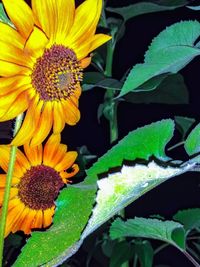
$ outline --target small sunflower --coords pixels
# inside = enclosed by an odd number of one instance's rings
[[[4,121],[12,119],[22,112],[27,111],[21,129],[13,140],[12,145],[20,146],[30,141],[31,146],[39,145],[47,136],[52,128],[54,134],[60,133],[63,129],[66,123],[69,125],[74,125],[80,120],[80,113],[78,107],[78,102],[81,91],[80,83],[82,79],[82,72],[91,62],[90,52],[109,40],[111,37],[104,34],[95,34],[96,29],[102,9],[102,0],[86,0],[75,9],[75,0],[32,0],[32,9],[28,6],[24,0],[3,0],[4,7],[14,27],[5,24],[0,21],[0,121]]]
[[[44,146],[44,149],[41,145],[32,147],[28,144],[24,144],[24,154],[18,148],[17,152],[15,166],[12,179],[12,184],[11,188],[5,234],[6,237],[11,232],[15,232],[19,230],[24,231],[25,234],[30,234],[32,228],[45,228],[51,225],[55,209],[55,205],[54,201],[57,197],[61,188],[66,184],[70,182],[70,178],[76,174],[79,170],[78,165],[74,163],[78,153],[74,151],[67,152],[67,146],[63,144],[60,144],[60,134],[56,135],[52,135]],[[3,155],[0,159],[0,167],[7,173],[10,151],[10,146],[2,145],[0,147],[0,154]],[[6,180],[6,174],[0,174],[0,205],[2,204],[4,191]]]

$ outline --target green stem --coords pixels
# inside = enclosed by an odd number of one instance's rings
[[[8,207],[10,192],[11,185],[12,181],[12,177],[14,168],[15,161],[17,148],[16,146],[11,146],[10,155],[10,157],[8,169],[6,180],[5,190],[4,195],[1,212],[0,225],[0,267],[2,267],[3,261],[3,255],[4,241],[4,237],[6,222],[7,215],[8,211]],[[19,129],[20,129],[23,118],[23,114],[20,114],[16,119],[13,136],[15,136]]]
[[[173,150],[173,149],[178,147],[182,145],[184,145],[185,141],[182,141],[172,146],[167,149],[169,151]]]
[[[107,98],[110,102],[112,109],[111,113],[112,115],[109,121],[110,129],[110,142],[112,143],[118,139],[118,132],[117,113],[117,104],[113,99],[115,95],[115,90],[107,90],[106,96]],[[105,75],[109,77],[112,77],[112,70],[114,51],[115,47],[113,44],[112,39],[107,45],[107,53],[106,62]]]
[[[113,60],[115,46],[114,48],[113,45],[112,40],[110,40],[107,45],[107,51],[106,62],[105,75],[109,77],[112,77],[112,70]]]
[[[135,254],[133,265],[133,267],[137,267],[138,260],[138,256],[136,255]]]
[[[113,103],[112,119],[109,121],[110,125],[110,143],[112,143],[118,139],[118,130],[117,115],[117,103]]]
[[[188,259],[195,267],[200,267],[200,264],[186,251],[182,251],[183,253]]]
[[[154,251],[154,255],[158,254],[160,251],[169,246],[169,244],[168,243],[164,243],[164,244],[160,246],[156,249]]]

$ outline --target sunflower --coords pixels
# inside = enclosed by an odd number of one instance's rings
[[[28,6],[24,0],[2,0],[3,4],[10,19],[13,24],[13,27],[0,22],[0,121],[10,120],[14,118],[19,114],[26,111],[26,114],[21,129],[13,140],[11,144],[17,146],[30,142],[31,146],[39,145],[48,135],[53,127],[53,133],[57,134],[61,132],[65,126],[65,122],[69,125],[74,125],[80,120],[80,113],[78,107],[78,102],[81,92],[81,88],[80,84],[83,74],[83,69],[87,67],[91,61],[90,52],[109,40],[111,37],[104,34],[95,34],[96,29],[100,16],[102,8],[102,0],[86,0],[75,9],[75,0],[32,0],[32,9]]]
[[[10,194],[6,226],[5,235],[6,236],[11,232],[15,232],[19,230],[24,231],[25,234],[30,234],[32,228],[45,228],[51,225],[53,216],[55,209],[55,205],[54,201],[58,195],[60,190],[65,184],[70,182],[71,177],[75,175],[79,170],[78,165],[74,163],[78,153],[74,151],[67,152],[67,146],[63,144],[60,144],[60,135],[51,135],[43,149],[42,145],[31,147],[29,143],[24,145],[24,153],[18,149],[17,152],[15,166],[12,179],[12,184]],[[7,173],[10,151],[10,146],[4,145],[0,145],[0,154],[3,155],[0,159],[0,167]],[[0,205],[2,204],[4,191],[6,180],[6,174],[0,174]]]

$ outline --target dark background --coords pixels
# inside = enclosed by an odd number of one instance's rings
[[[144,54],[148,47],[152,39],[168,26],[176,22],[183,20],[199,20],[200,16],[200,11],[193,11],[184,7],[175,10],[142,15],[128,21],[125,35],[118,44],[115,52],[113,70],[113,78],[120,79],[127,69],[138,63],[143,62]],[[199,92],[200,88],[200,59],[198,56],[187,66],[179,72],[184,76],[185,82],[188,88],[190,102],[188,105],[138,104],[133,104],[126,102],[120,102],[118,110],[119,140],[128,134],[128,132],[145,125],[166,118],[174,118],[175,115],[184,116],[195,118],[199,123],[200,119],[200,96]],[[135,216],[142,217],[147,217],[153,214],[159,214],[169,219],[179,210],[189,208],[200,207],[200,173],[189,173],[172,179],[159,186],[136,201],[126,209],[126,214],[127,218],[131,218]],[[101,119],[100,125],[97,120],[97,111],[98,107],[103,101],[105,90],[100,88],[95,88],[82,94],[80,101],[81,119],[79,123],[74,127],[67,126],[62,134],[62,141],[68,145],[70,150],[86,145],[91,153],[99,157],[105,153],[111,146],[109,140],[109,128],[108,123],[105,118]],[[193,266],[177,249],[170,247],[164,250],[155,257],[154,264],[164,264],[173,267],[188,267]],[[11,121],[1,125],[1,131],[0,135],[1,139],[9,141],[11,137]],[[72,259],[78,261],[78,266],[85,267],[87,254],[86,248],[82,248]],[[127,0],[108,0],[108,6],[124,6],[139,1]],[[178,149],[176,153],[168,154],[178,159],[184,158],[182,149]],[[99,265],[94,260],[93,267],[107,267],[106,263],[102,261],[103,265]],[[86,71],[94,70],[91,66]],[[100,229],[98,233],[104,231]]]

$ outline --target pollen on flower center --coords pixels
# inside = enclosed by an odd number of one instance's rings
[[[22,202],[27,206],[32,209],[38,210],[40,209],[44,210],[50,208],[54,205],[54,201],[58,195],[59,191],[64,185],[64,184],[58,172],[56,172],[53,168],[43,165],[37,165],[39,166],[34,166],[29,169],[21,179],[19,186],[19,196]]]
[[[82,79],[82,69],[78,60],[75,53],[70,49],[62,45],[53,45],[50,49],[45,49],[44,53],[42,57],[38,58],[34,66],[32,74],[32,85],[40,95],[40,99],[48,101],[59,100],[68,98],[74,91],[79,84]]]

